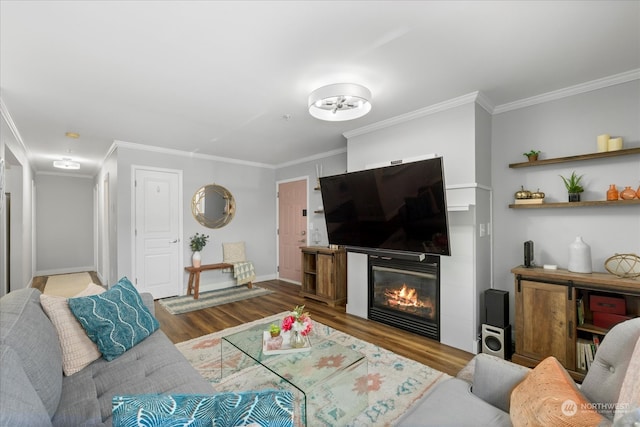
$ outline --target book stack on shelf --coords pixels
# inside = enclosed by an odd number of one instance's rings
[[[595,355],[600,343],[600,337],[594,333],[592,341],[582,338],[578,338],[577,343],[576,364],[579,370],[588,371],[594,359]]]
[[[599,345],[608,330],[619,323],[630,318],[626,313],[626,301],[623,297],[600,294],[584,294],[577,299],[577,319],[579,335],[576,342],[576,365],[577,369],[585,372],[589,369]]]

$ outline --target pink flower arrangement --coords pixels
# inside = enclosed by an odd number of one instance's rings
[[[294,310],[287,316],[283,319],[282,324],[282,330],[287,331],[293,330],[299,332],[301,335],[306,336],[311,332],[312,328],[312,322],[309,313],[304,313],[304,305],[302,306],[296,306]]]

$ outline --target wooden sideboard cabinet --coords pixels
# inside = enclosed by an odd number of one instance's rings
[[[511,270],[515,277],[515,352],[512,357],[513,362],[532,368],[548,356],[555,356],[569,372],[574,379],[581,381],[586,373],[586,369],[581,365],[578,342],[592,342],[596,338],[601,341],[609,330],[593,325],[594,316],[589,303],[592,297],[602,296],[625,299],[626,316],[633,317],[640,316],[640,280],[617,277],[611,274],[601,273],[573,273],[566,270],[546,270],[542,268],[532,268],[516,267]]]
[[[342,249],[330,249],[326,247],[312,246],[301,248],[302,254],[302,281],[300,295],[309,298],[325,302],[331,306],[346,304],[346,251]]]

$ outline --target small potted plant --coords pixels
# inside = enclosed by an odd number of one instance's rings
[[[196,234],[190,237],[190,247],[193,253],[192,256],[192,265],[195,267],[201,267],[201,256],[200,252],[206,245],[210,235],[201,234],[197,232]]]
[[[580,184],[583,175],[578,176],[574,170],[570,177],[566,178],[561,175],[560,176],[562,179],[568,192],[568,202],[580,202],[580,194],[585,190]]]
[[[275,324],[271,324],[269,328],[269,332],[271,336],[266,342],[267,350],[276,350],[281,348],[283,343],[283,338],[281,335],[281,329],[279,325]]]
[[[537,161],[540,153],[540,151],[536,150],[531,150],[528,152],[522,154],[527,157],[529,162]]]
[[[274,338],[279,336],[281,332],[281,327],[276,324],[272,324],[271,323],[269,331],[272,338],[273,336]]]

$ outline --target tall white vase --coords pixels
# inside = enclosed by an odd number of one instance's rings
[[[583,241],[582,237],[576,237],[575,241],[569,245],[569,257],[568,270],[572,272],[581,273],[592,273],[592,268],[591,251],[590,246]]]
[[[193,267],[197,267],[196,268],[201,266],[201,253],[198,251],[194,251],[192,257],[192,263]]]

